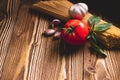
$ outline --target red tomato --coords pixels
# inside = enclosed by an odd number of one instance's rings
[[[89,32],[88,27],[88,25],[81,21],[76,19],[71,19],[73,20],[70,20],[67,22],[66,23],[64,26],[63,30],[62,31],[62,36],[63,40],[69,44],[74,45],[80,45],[84,43],[85,43],[86,39],[86,37],[87,37]]]

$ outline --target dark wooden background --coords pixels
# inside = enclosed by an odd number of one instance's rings
[[[75,48],[69,47],[61,40],[56,40],[54,41],[52,37],[47,37],[42,36],[42,32],[46,29],[48,28],[48,23],[49,25],[50,19],[45,14],[33,11],[32,11],[28,8],[34,3],[39,1],[41,0],[0,0],[0,80],[120,80],[120,75],[119,77],[120,71],[120,50],[104,50],[107,54],[107,58],[103,59],[96,56],[93,51],[90,50],[89,47],[88,43],[81,47]]]

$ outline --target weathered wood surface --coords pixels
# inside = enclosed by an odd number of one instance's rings
[[[48,16],[44,15],[41,13],[30,11],[29,8],[31,3],[39,1],[39,0],[9,0],[1,0],[0,3],[0,80],[120,80],[120,75],[119,77],[120,71],[120,50],[106,50],[107,55],[107,59],[102,59],[96,56],[93,51],[90,51],[88,44],[87,42],[85,46],[80,47],[76,49],[69,47],[65,44],[64,44],[62,40],[53,40],[52,37],[47,37],[42,36],[42,33],[48,26],[50,19],[48,19]],[[93,67],[93,71],[89,71],[90,67],[91,69]]]

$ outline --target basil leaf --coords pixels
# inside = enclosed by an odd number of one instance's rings
[[[91,46],[93,49],[94,50],[98,53],[98,55],[104,58],[108,56],[105,54],[105,53],[100,47],[93,43],[91,43]]]
[[[108,29],[109,29],[112,24],[110,23],[105,23],[101,24],[95,25],[97,26],[93,29],[96,31],[104,31]]]
[[[95,41],[96,41],[96,33],[94,32],[91,34],[91,38]]]
[[[100,17],[96,16],[91,16],[88,21],[89,21],[90,24],[94,25],[100,22]]]

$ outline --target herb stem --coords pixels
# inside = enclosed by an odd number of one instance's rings
[[[109,27],[112,25],[109,23],[107,23],[99,24],[100,20],[100,17],[95,16],[91,16],[89,19],[89,23],[91,24],[91,28],[89,34],[87,38],[90,42],[91,46],[95,52],[99,54],[100,56],[105,58],[106,56],[105,52],[96,44],[96,35],[95,31],[97,31],[101,32],[106,30],[110,28]]]
[[[92,41],[90,41],[91,47],[96,53],[99,53],[96,55],[103,57],[103,58],[107,57],[106,53],[96,44]]]

